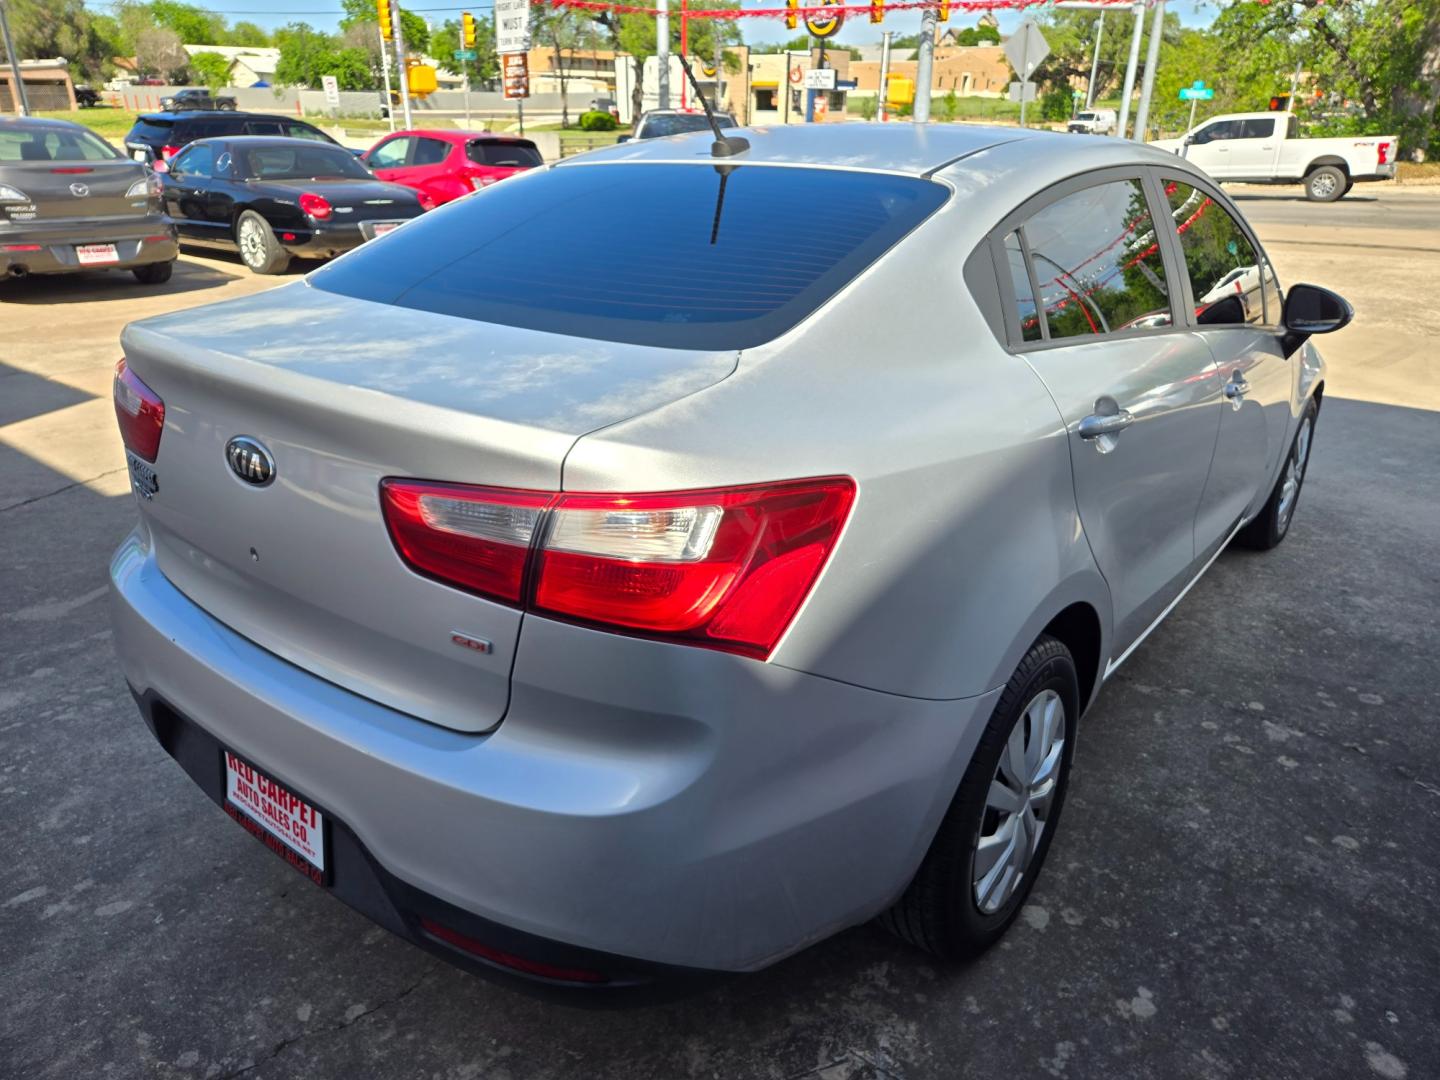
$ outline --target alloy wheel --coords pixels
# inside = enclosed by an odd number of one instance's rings
[[[1048,688],[1035,696],[1017,719],[1006,742],[988,792],[972,865],[973,900],[982,914],[998,912],[1014,894],[1035,855],[1050,816],[1064,754],[1066,719],[1064,702],[1056,691]]]
[[[1277,512],[1278,521],[1282,532],[1287,528],[1295,507],[1307,464],[1313,430],[1313,421],[1307,416],[1302,423],[1286,465]]]
[[[1311,179],[1311,190],[1315,196],[1322,199],[1329,196],[1335,191],[1337,184],[1335,177],[1329,173],[1322,173]]]
[[[240,231],[239,244],[243,260],[252,268],[264,264],[266,257],[264,239],[261,234],[260,227],[254,220],[248,219],[241,223]]]

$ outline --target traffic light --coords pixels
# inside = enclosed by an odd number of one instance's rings
[[[1283,112],[1289,110],[1290,94],[1284,94],[1269,98],[1269,111],[1276,112]]]
[[[799,0],[786,0],[787,13],[785,17],[785,27],[790,30],[795,30],[798,24],[798,20],[796,12],[799,5]]]
[[[393,41],[393,34],[391,4],[391,0],[376,0],[377,17],[382,38],[386,41]]]
[[[947,22],[949,18],[950,8],[950,0],[941,0],[938,9],[937,17],[939,22]]]
[[[883,0],[871,0],[869,17],[871,24],[878,24],[883,22],[884,10],[884,4]]]
[[[466,49],[474,49],[476,41],[476,29],[475,20],[472,14],[465,12],[462,16],[462,41],[461,48]]]

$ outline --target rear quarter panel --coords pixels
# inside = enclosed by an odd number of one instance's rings
[[[840,546],[770,662],[871,688],[923,698],[949,699],[977,695],[1004,683],[1043,625],[1069,603],[1085,600],[1109,627],[1109,598],[1079,526],[1064,428],[1055,405],[1026,364],[999,346],[963,280],[962,265],[992,218],[974,213],[974,200],[954,199],[801,325],[771,344],[742,354],[738,372],[725,382],[673,405],[581,439],[567,457],[563,479],[566,490],[659,490],[847,473],[859,482],[857,503]]]

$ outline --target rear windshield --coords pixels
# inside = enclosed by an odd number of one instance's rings
[[[564,165],[509,181],[425,215],[394,234],[312,274],[311,285],[343,295],[487,322],[617,342],[691,349],[742,349],[774,339],[810,314],[944,203],[949,190],[930,180],[854,171],[741,165],[725,176],[706,164]]]
[[[370,171],[349,152],[340,148],[316,145],[267,145],[247,147],[232,143],[237,175],[249,179],[319,179],[329,177],[339,177],[359,179],[374,179]]]
[[[542,158],[537,148],[530,142],[490,142],[479,140],[468,143],[466,150],[467,155],[471,161],[477,164],[489,166],[527,168],[542,164]]]
[[[0,132],[0,162],[33,161],[93,161],[114,159],[122,156],[102,139],[87,130],[80,129],[8,127]]]
[[[704,114],[670,114],[651,116],[643,119],[642,132],[644,137],[663,137],[676,134],[694,132],[709,129],[709,122]],[[733,118],[724,114],[716,114],[717,125],[721,128],[732,128],[736,126]]]
[[[164,121],[148,118],[140,118],[134,125],[127,136],[128,140],[144,142],[162,141],[169,138],[173,127],[173,121]]]

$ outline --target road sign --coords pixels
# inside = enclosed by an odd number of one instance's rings
[[[530,28],[530,0],[494,0],[494,16],[496,40],[496,52],[502,55],[527,52],[529,46]]]
[[[324,92],[327,106],[333,109],[340,106],[340,94],[337,77],[331,75],[321,75],[322,88]]]
[[[1019,103],[1037,100],[1037,84],[1031,80],[1024,83],[1017,82],[1010,82],[1008,92],[1008,100]],[[1022,95],[1022,85],[1023,87],[1023,98]]]
[[[1215,88],[1207,87],[1203,81],[1197,80],[1190,86],[1179,89],[1179,100],[1184,101],[1211,100],[1215,97]]]
[[[476,60],[478,56],[478,51],[471,49],[463,49],[453,51],[453,58],[458,61],[471,61]]]
[[[504,97],[508,99],[522,99],[530,96],[528,76],[528,56],[523,53],[502,54],[502,77]]]
[[[838,33],[843,25],[844,19],[844,11],[837,11],[833,14],[819,14],[807,16],[805,24],[808,31],[814,38],[825,39],[831,37]],[[842,7],[842,0],[819,0],[821,5],[829,7]]]
[[[1036,23],[1027,18],[1004,43],[1004,50],[1013,68],[1021,81],[1028,81],[1030,77],[1051,51],[1049,46]]]
[[[818,69],[814,68],[805,70],[804,83],[805,89],[820,90],[835,90],[837,83],[837,73],[835,69],[829,68]]]

